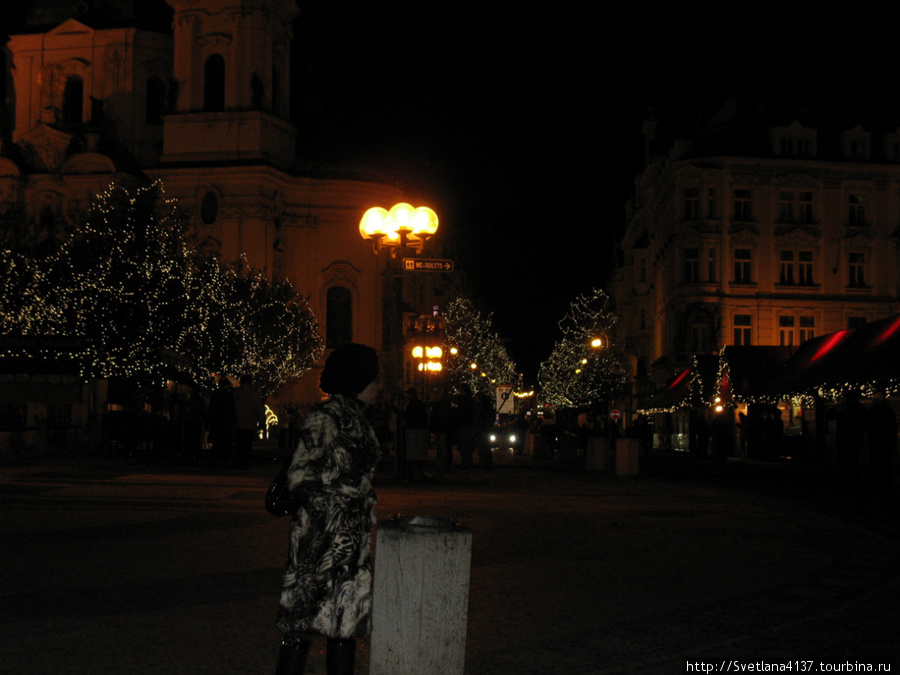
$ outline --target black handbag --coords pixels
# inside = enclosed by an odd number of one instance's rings
[[[268,512],[276,517],[293,516],[297,509],[297,505],[288,487],[288,466],[286,463],[277,473],[271,483],[266,493],[265,502],[265,507]]]

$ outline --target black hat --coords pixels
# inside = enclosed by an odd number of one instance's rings
[[[331,395],[338,394],[350,397],[355,397],[360,393],[371,383],[377,379],[379,371],[379,363],[376,351],[371,347],[355,343],[346,343],[336,348],[328,357],[320,377],[319,386],[322,391]]]

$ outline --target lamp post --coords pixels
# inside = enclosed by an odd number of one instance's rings
[[[358,225],[361,238],[372,242],[374,254],[378,255],[386,247],[390,252],[388,267],[392,275],[394,308],[393,317],[385,319],[391,332],[383,347],[391,353],[394,366],[393,378],[396,384],[396,392],[402,389],[404,378],[405,341],[404,320],[403,270],[398,260],[409,250],[415,255],[422,252],[428,239],[434,235],[438,228],[438,218],[433,210],[426,206],[414,207],[402,201],[388,210],[382,207],[373,207],[365,211]],[[400,477],[405,471],[406,447],[405,428],[401,420],[398,431],[397,446],[397,472]]]
[[[388,210],[382,207],[373,207],[364,212],[359,224],[359,231],[362,238],[373,243],[373,251],[377,256],[384,247],[390,251],[390,267],[394,282],[394,316],[391,329],[392,333],[385,348],[390,350],[395,361],[395,378],[400,387],[403,382],[403,367],[405,344],[403,318],[403,272],[396,259],[403,256],[409,249],[415,254],[421,253],[428,239],[435,234],[438,228],[438,218],[433,210],[426,206],[414,207],[402,201]]]

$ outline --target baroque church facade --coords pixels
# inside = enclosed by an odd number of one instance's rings
[[[16,208],[29,215],[46,238],[64,230],[113,179],[138,173],[163,182],[167,196],[177,198],[190,214],[193,240],[226,263],[244,256],[251,269],[263,270],[269,278],[288,279],[320,319],[320,330],[328,348],[349,340],[373,345],[384,357],[387,372],[403,372],[396,314],[421,304],[430,313],[432,277],[399,285],[405,295],[402,303],[391,297],[394,288],[387,252],[374,256],[372,246],[360,238],[358,223],[365,209],[404,201],[400,188],[373,174],[305,169],[297,160],[297,130],[290,120],[292,24],[299,14],[295,0],[168,0],[168,25],[143,21],[138,11],[126,16],[76,16],[29,28],[11,36],[5,47],[5,114],[0,144],[0,202],[5,210]],[[316,368],[282,397],[305,406],[318,399]],[[111,4],[140,9],[144,2]]]

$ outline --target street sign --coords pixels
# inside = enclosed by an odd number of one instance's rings
[[[449,259],[410,258],[402,258],[404,271],[422,271],[451,272],[454,270],[454,261]]]
[[[618,421],[621,417],[621,411],[617,409],[612,409],[609,414],[610,418],[614,421]]]
[[[514,413],[515,409],[515,400],[512,395],[513,389],[513,385],[498,385],[496,388],[496,408],[498,414]]]

